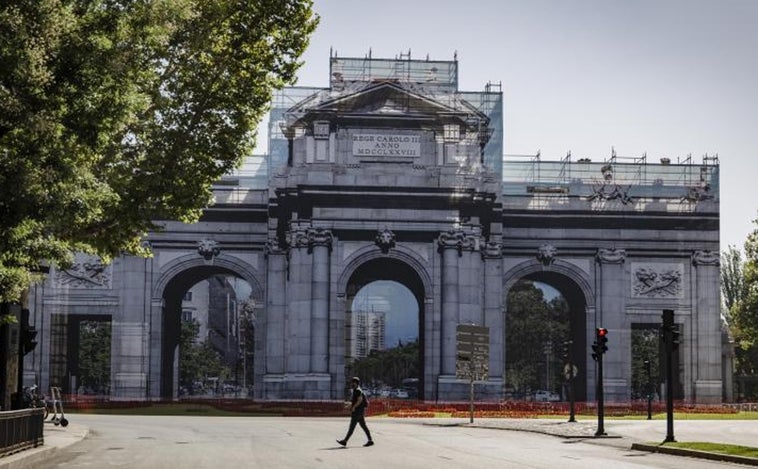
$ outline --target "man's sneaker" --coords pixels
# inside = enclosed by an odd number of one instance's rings
[[[344,447],[345,446],[346,446],[347,441],[345,440],[336,440],[338,444],[339,444]]]
[[[367,447],[375,445],[373,444],[375,443],[371,440],[368,441],[362,446]]]

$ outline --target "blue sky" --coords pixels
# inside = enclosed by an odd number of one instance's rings
[[[410,49],[413,57],[449,60],[457,50],[460,89],[479,92],[489,80],[504,84],[505,154],[534,154],[540,149],[543,160],[559,160],[570,150],[574,158],[588,157],[596,161],[609,157],[613,146],[619,156],[639,157],[645,152],[652,163],[665,156],[675,161],[690,154],[699,163],[703,154],[718,153],[721,165],[721,246],[742,245],[753,227],[758,201],[750,189],[758,176],[758,24],[758,0],[479,0],[472,2],[437,0],[315,0],[314,8],[322,20],[304,56],[297,85],[327,87],[330,47],[343,57],[364,57],[371,48],[373,57],[393,57]]]

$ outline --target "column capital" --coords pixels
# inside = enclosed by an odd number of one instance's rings
[[[452,249],[456,249],[460,252],[463,248],[464,241],[465,235],[463,231],[459,229],[450,229],[452,230],[445,231],[440,234],[437,241],[440,250]]]
[[[481,252],[483,259],[502,259],[503,255],[503,245],[499,242],[491,241],[487,242]]]
[[[315,247],[324,246],[322,247],[327,247],[331,250],[332,245],[333,241],[333,236],[331,231],[327,229],[318,227],[319,228],[312,228],[307,230],[307,237],[309,252]]]
[[[280,245],[279,241],[276,237],[272,237],[267,240],[265,247],[265,256],[274,255],[284,255],[287,253],[285,248]]]
[[[624,264],[626,257],[626,252],[624,249],[610,248],[600,248],[597,252],[596,257],[596,261],[601,264]]]
[[[716,266],[720,265],[720,256],[719,252],[706,250],[699,251],[694,251],[692,254],[692,264],[696,266]]]
[[[307,231],[303,229],[293,229],[287,233],[287,243],[291,249],[303,248],[308,248],[309,244]]]

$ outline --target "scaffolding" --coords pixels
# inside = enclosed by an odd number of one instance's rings
[[[381,81],[392,81],[400,83],[407,83],[445,91],[455,92],[458,88],[458,65],[457,58],[451,61],[425,60],[412,60],[410,50],[406,53],[401,53],[393,59],[382,59],[372,58],[371,51],[363,58],[347,57],[340,57],[335,53],[330,53],[330,88],[339,90],[351,83],[367,83]]]
[[[513,196],[533,194],[588,196],[604,185],[618,186],[630,191],[637,197],[673,198],[694,201],[709,199],[718,199],[719,179],[719,164],[718,155],[704,155],[700,164],[693,161],[691,155],[671,163],[670,158],[662,158],[660,163],[649,163],[646,153],[638,157],[621,157],[612,149],[611,156],[600,162],[593,162],[588,158],[573,159],[570,151],[564,158],[554,161],[541,161],[539,150],[535,155],[503,155],[503,194]]]

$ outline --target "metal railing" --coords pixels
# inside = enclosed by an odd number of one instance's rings
[[[43,432],[44,408],[37,408],[12,411],[4,411],[0,412],[0,458],[19,451],[35,447],[40,446],[44,443]]]

